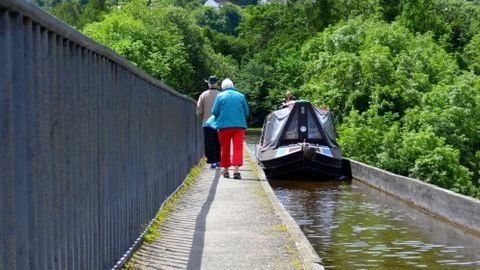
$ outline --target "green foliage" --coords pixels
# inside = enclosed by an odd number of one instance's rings
[[[69,0],[65,1],[61,1],[48,3],[45,4],[47,9],[56,17],[60,19],[74,27],[80,29],[85,25],[93,22],[97,22],[103,20],[104,16],[109,12],[110,8],[115,3],[105,0],[98,0],[80,1]]]
[[[479,120],[478,99],[478,75],[461,73],[454,57],[446,52],[431,34],[414,35],[406,28],[397,23],[385,23],[376,17],[366,20],[359,17],[328,28],[305,43],[302,49],[302,58],[305,62],[304,82],[299,94],[319,105],[329,107],[333,113],[339,134],[339,142],[345,155],[399,174],[419,178],[437,185],[472,196],[477,196],[476,180],[478,175],[476,152],[479,147],[480,138],[478,132]]]
[[[427,156],[431,156],[435,149],[439,148],[444,146],[444,139],[437,137],[430,129],[425,131],[415,132],[404,132],[402,135],[402,140],[399,146],[398,152],[399,156],[396,158],[401,160],[403,165],[399,173],[406,175],[415,177],[417,175],[414,170],[418,170],[412,166],[416,164],[417,159],[421,157]]]
[[[394,125],[384,136],[385,151],[378,155],[379,160],[378,165],[387,170],[400,174],[419,179],[432,184],[464,194],[474,196],[478,196],[478,190],[473,184],[471,180],[471,174],[468,169],[460,164],[459,159],[459,151],[448,145],[445,145],[445,140],[435,134],[430,130],[415,132],[405,132],[402,134],[399,130],[398,125]]]
[[[477,197],[479,197],[480,199],[480,150],[478,150],[477,152],[476,150],[475,156],[472,160],[470,164],[469,164],[472,169],[473,173],[473,179],[478,179],[475,181],[473,181],[473,183],[478,189]]]
[[[310,29],[316,32],[328,27],[328,25],[334,21],[333,10],[333,2],[328,0],[319,0],[317,1],[310,1],[305,4],[306,6],[305,12],[308,19],[307,24]]]
[[[405,175],[408,171],[403,161],[400,157],[400,145],[402,141],[402,134],[399,121],[393,121],[391,125],[383,134],[382,142],[380,144],[380,150],[376,157],[376,162],[372,164],[391,172]]]
[[[51,12],[51,14],[76,28],[80,29],[86,24],[94,22],[101,21],[108,12],[112,3],[108,2],[105,0],[90,0],[85,3],[78,1],[69,0],[67,1],[62,1],[54,2],[50,3],[47,9]]]
[[[232,0],[232,3],[239,6],[255,5],[259,2],[256,0]]]
[[[46,9],[50,8],[55,7],[55,6],[60,4],[63,2],[60,0],[33,0],[32,2],[37,5],[41,7],[48,8]]]
[[[424,95],[421,106],[408,111],[404,119],[405,127],[410,130],[417,130],[428,127],[432,129],[436,135],[445,138],[447,143],[453,146],[460,151],[460,159],[462,163],[473,170],[474,166],[469,164],[475,163],[475,151],[479,148],[480,136],[478,133],[478,128],[480,120],[477,116],[480,112],[480,105],[479,100],[480,92],[478,86],[479,78],[471,74],[465,74],[456,78],[451,85],[438,85],[430,92]]]
[[[480,6],[459,1],[449,0],[443,0],[438,3],[442,21],[448,30],[446,38],[446,44],[444,45],[448,51],[452,51],[461,50],[472,38],[476,34],[480,33]]]
[[[237,41],[242,42],[242,48],[247,52],[239,59],[240,69],[237,75],[240,89],[247,94],[251,110],[250,125],[261,126],[265,115],[278,106],[283,98],[283,93],[288,89],[295,91],[303,82],[301,76],[304,68],[300,56],[300,45],[311,36],[311,32],[307,29],[304,6],[300,4],[296,4],[289,6],[278,3],[272,3],[267,5],[251,6],[244,8],[243,19],[238,28],[239,35]]]
[[[217,9],[202,6],[204,1],[192,0],[134,0],[122,3],[99,0],[84,2],[58,2],[43,0],[51,8],[53,13],[79,28],[86,23],[95,22],[85,26],[84,32],[118,52],[149,73],[176,89],[194,98],[205,88],[203,80],[209,75],[232,78],[239,90],[246,94],[251,110],[250,125],[260,126],[266,114],[277,107],[286,90],[291,90],[299,98],[308,100],[318,106],[328,107],[333,114],[340,144],[345,156],[383,168],[392,172],[416,178],[467,195],[480,197],[480,117],[480,5],[471,1],[441,0],[292,0],[285,3],[278,1],[265,5],[249,5],[256,2],[250,0],[228,3]],[[118,6],[107,14],[109,6]]]
[[[192,10],[196,9],[202,6],[204,1],[202,0],[170,0],[172,5],[185,8],[185,9]]]
[[[378,0],[320,0],[312,1],[290,0],[286,1],[291,5],[301,3],[305,9],[305,17],[306,17],[309,30],[316,32],[321,31],[330,25],[336,24],[342,20],[355,17],[360,15],[367,16],[378,13],[382,8]]]
[[[380,1],[381,11],[382,15],[385,21],[390,22],[392,22],[400,13],[401,15],[401,0],[382,0]]]
[[[468,69],[474,72],[476,73],[474,74],[480,75],[480,33],[476,34],[466,46],[463,53],[463,59],[466,63],[468,65]]]
[[[186,51],[187,61],[192,67],[192,73],[182,74],[182,80],[184,83],[177,88],[184,93],[191,96],[196,96],[206,87],[203,81],[214,67],[214,63],[208,62],[207,55],[214,52],[208,47],[206,45],[205,39],[202,34],[201,28],[195,24],[194,19],[187,12],[182,9],[176,8],[164,8],[164,15],[168,20],[169,22],[174,24],[178,30],[182,38],[182,42]]]
[[[434,27],[441,27],[442,25],[440,18],[438,18],[435,7],[436,0],[402,0],[402,13],[400,18],[402,22],[407,28],[411,29],[415,32],[419,32],[424,33],[428,31]]]
[[[83,10],[83,6],[80,3],[72,1],[67,1],[69,2],[63,2],[50,9],[51,14],[55,16],[68,24],[73,26],[77,28],[81,28],[82,25],[81,20]]]
[[[101,22],[91,24],[84,27],[84,33],[110,47],[153,76],[181,92],[194,97],[205,88],[204,78],[211,74],[221,75],[225,72],[234,70],[231,66],[233,62],[214,52],[204,37],[200,28],[189,14],[183,9],[171,6],[164,6],[152,7],[148,6],[146,1],[135,0],[130,2],[121,8],[113,11]]]
[[[288,6],[278,3],[272,3],[267,5],[250,6],[244,9],[244,18],[238,27],[239,35],[242,39],[248,41],[250,53],[254,54],[266,49],[274,49],[277,45],[281,45],[285,42],[291,43],[300,41],[303,42],[310,34],[307,28],[307,24],[305,16],[305,10],[303,5],[298,5]],[[247,52],[246,57],[252,57]],[[273,59],[265,59],[272,61]]]
[[[106,0],[89,0],[85,7],[81,17],[80,20],[80,24],[83,25],[93,22],[101,21],[105,15],[108,10],[106,2]]]
[[[451,0],[406,0],[402,2],[402,13],[400,16],[400,22],[408,28],[415,32],[425,33],[429,31],[433,33],[433,37],[448,51],[461,51],[467,43],[468,44],[472,37],[480,32],[480,6],[465,1]]]
[[[375,164],[377,159],[376,156],[380,153],[382,140],[382,134],[385,129],[385,123],[381,117],[377,115],[373,111],[360,114],[357,110],[352,110],[346,119],[343,125],[339,126],[338,130],[339,136],[338,141],[341,146],[344,155],[356,160],[360,160],[366,163]]]
[[[414,165],[410,172],[410,176],[421,179],[426,182],[457,192],[475,196],[477,195],[477,191],[470,179],[470,174],[467,168],[459,164],[459,152],[450,146],[442,146],[433,149],[433,151],[424,153],[416,157]]]
[[[328,29],[307,42],[302,49],[303,58],[306,62],[306,68],[304,73],[305,85],[301,88],[302,96],[307,96],[315,102],[328,106],[341,119],[352,110],[366,111],[372,105],[380,105],[380,111],[391,111],[403,115],[406,109],[418,104],[422,94],[431,90],[432,84],[451,80],[455,74],[457,68],[455,60],[450,56],[427,35],[423,36],[413,36],[407,29],[395,24],[387,24],[376,19],[366,20],[355,19]]]
[[[194,13],[197,21],[199,25],[208,27],[211,29],[224,34],[233,36],[237,36],[238,34],[236,30],[242,18],[242,10],[237,5],[226,3],[219,8],[207,7],[200,8]]]
[[[203,28],[203,32],[204,36],[208,39],[214,51],[222,55],[231,57],[238,62],[240,62],[246,52],[246,47],[247,45],[245,41],[233,36],[217,32],[209,28]]]
[[[182,37],[170,28],[176,28],[171,24],[167,24],[165,18],[160,22],[148,24],[149,20],[153,20],[154,13],[148,10],[144,10],[142,18],[136,18],[136,11],[143,10],[142,5],[138,2],[132,2],[124,7],[123,9],[112,12],[101,22],[88,25],[84,28],[84,33],[111,48],[156,78],[165,82],[173,87],[178,89],[181,85],[178,76],[179,73],[188,75],[193,73],[193,68],[188,64],[186,51],[182,43]]]
[[[272,71],[272,67],[253,60],[243,66],[243,71],[234,77],[238,88],[245,93],[250,109],[250,124],[253,126],[261,126],[266,115],[270,111],[278,105],[267,102],[266,101],[269,94],[269,89],[277,87],[276,83],[269,75]]]

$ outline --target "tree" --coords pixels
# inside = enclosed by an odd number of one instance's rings
[[[83,10],[83,6],[79,3],[74,1],[65,1],[67,2],[62,2],[50,9],[50,12],[55,16],[70,25],[79,29],[84,25],[81,23],[81,19]]]
[[[159,5],[155,7],[149,6],[147,1],[139,0],[133,0],[121,8],[113,11],[101,22],[87,25],[84,30],[86,34],[110,47],[156,78],[163,81],[175,89],[194,98],[206,87],[204,79],[213,74],[220,76],[227,72],[232,72],[234,63],[229,59],[215,53],[203,35],[201,29],[187,11],[179,7]]]
[[[214,51],[224,56],[230,57],[239,63],[245,54],[247,45],[245,41],[236,37],[218,32],[209,28],[203,28],[203,34],[210,43]]]
[[[117,10],[112,11],[103,21],[89,25],[84,29],[87,33],[119,52],[140,67],[183,93],[195,98],[205,87],[203,79],[212,74],[232,78],[239,90],[246,94],[251,110],[250,125],[261,126],[266,114],[275,108],[286,90],[292,90],[297,97],[330,109],[339,135],[338,139],[345,156],[377,166],[393,172],[412,177],[471,196],[480,196],[480,136],[478,132],[480,109],[479,44],[480,18],[477,6],[471,3],[448,0],[389,0],[291,1],[241,7],[229,3],[220,9],[205,8],[197,1],[176,2],[186,8],[169,5],[170,0],[157,0],[152,2],[133,0]]]
[[[182,43],[182,37],[176,33],[174,25],[165,23],[164,18],[159,17],[155,20],[163,21],[147,25],[145,22],[148,18],[154,20],[154,12],[143,6],[141,2],[131,2],[122,9],[113,12],[106,16],[104,21],[87,25],[84,29],[84,33],[111,48],[156,78],[163,81],[173,87],[179,89],[181,80],[178,74],[189,74],[193,73],[193,69],[187,60],[187,56],[186,51]],[[132,13],[142,10],[144,17],[143,19],[135,18]]]
[[[205,7],[199,9],[194,13],[197,21],[201,26],[206,26],[216,31],[227,35],[236,36],[238,35],[237,28],[242,18],[242,11],[239,6],[234,5],[229,3],[226,3],[219,8]]]
[[[399,21],[414,32],[426,33],[427,32],[432,32],[434,39],[445,48],[448,52],[461,51],[474,35],[480,32],[480,6],[463,1],[449,0],[410,0],[403,1],[402,12]]]
[[[402,13],[400,19],[403,24],[414,32],[426,33],[432,29],[441,28],[443,24],[441,22],[437,15],[436,8],[435,9],[436,0],[402,0]],[[443,29],[442,32],[446,32]]]
[[[402,5],[401,4],[402,0],[381,0],[380,3],[383,16],[384,20],[388,22],[391,22],[395,20],[397,16],[401,14],[401,9]]]
[[[89,23],[101,21],[108,11],[106,0],[89,0],[85,7],[80,19],[80,25],[85,25]]]
[[[304,41],[310,37],[312,33],[308,30],[305,14],[304,5],[294,4],[290,6],[280,3],[272,3],[267,5],[249,6],[243,9],[243,19],[237,29],[239,34],[237,40],[242,49],[246,51],[239,60],[240,70],[236,77],[240,78],[240,89],[244,89],[249,97],[250,106],[252,113],[250,118],[251,124],[258,126],[262,124],[265,115],[278,106],[286,90],[295,90],[303,83],[301,76],[303,69],[303,62],[300,58],[300,48]]]
[[[480,33],[476,34],[466,46],[463,53],[463,59],[466,63],[468,65],[468,69],[478,75],[480,75]]]

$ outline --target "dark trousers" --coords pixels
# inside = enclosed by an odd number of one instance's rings
[[[220,161],[220,146],[218,134],[216,130],[210,127],[203,127],[204,135],[204,139],[205,155],[207,158],[207,163],[216,163]]]

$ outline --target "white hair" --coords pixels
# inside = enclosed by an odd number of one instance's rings
[[[234,87],[234,85],[232,81],[228,78],[226,78],[222,81],[221,88],[224,89]]]

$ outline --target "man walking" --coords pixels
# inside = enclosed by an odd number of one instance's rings
[[[218,79],[214,76],[210,76],[208,80],[204,80],[208,85],[208,89],[201,93],[197,102],[197,114],[202,120],[202,124],[204,135],[204,142],[205,156],[207,157],[207,161],[210,165],[210,168],[215,169],[218,167],[220,159],[220,146],[218,134],[213,119],[211,112],[216,96],[221,92],[217,89]]]

